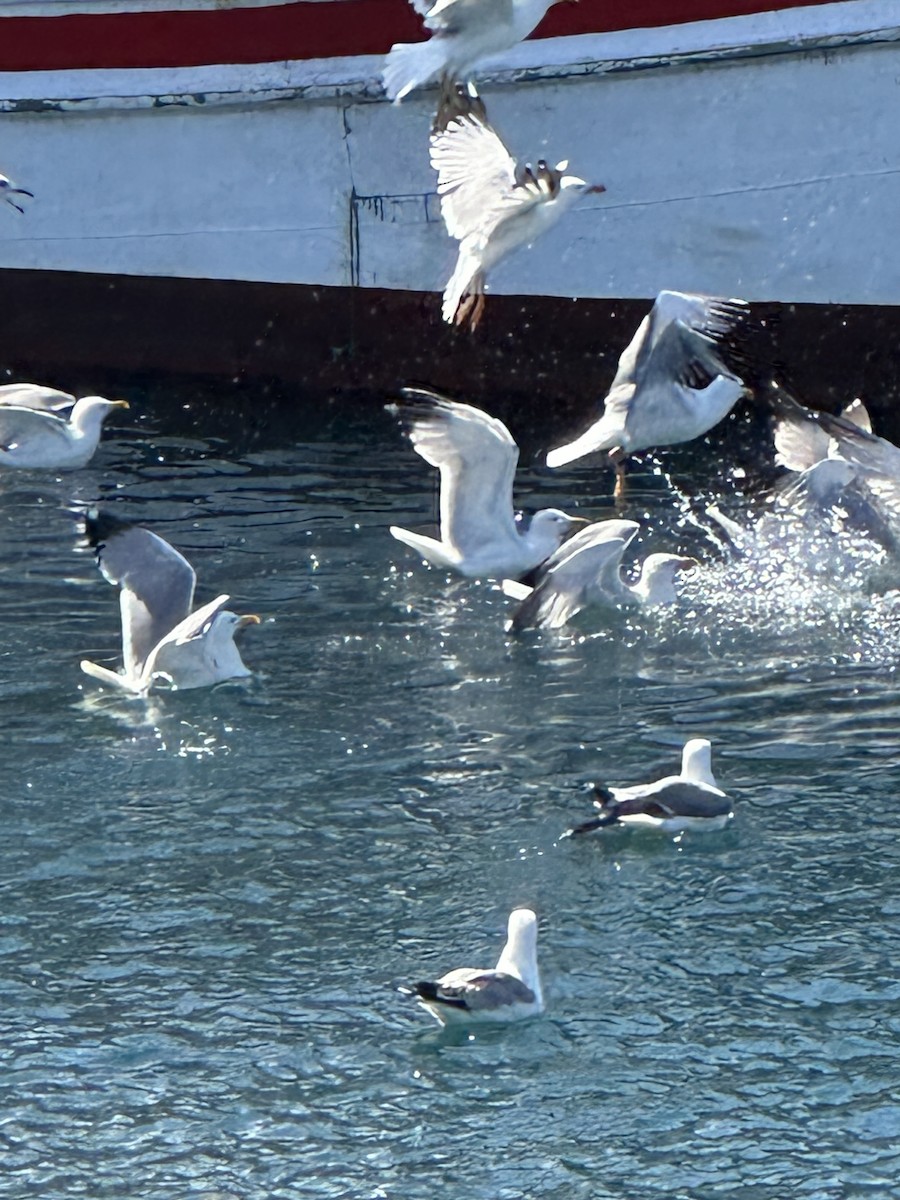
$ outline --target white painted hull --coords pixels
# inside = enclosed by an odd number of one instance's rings
[[[894,0],[845,0],[839,3],[657,29],[532,41],[519,47],[487,71],[483,90],[494,122],[514,152],[525,158],[569,158],[574,171],[607,187],[606,195],[590,197],[540,242],[496,268],[489,285],[498,294],[596,298],[650,297],[663,287],[771,301],[889,305],[900,304],[900,135],[896,118],[900,69],[900,14]],[[276,64],[0,73],[0,167],[37,196],[25,215],[0,210],[0,269],[441,292],[456,252],[441,223],[426,147],[435,94],[421,93],[394,107],[379,96],[377,57],[359,57]]]

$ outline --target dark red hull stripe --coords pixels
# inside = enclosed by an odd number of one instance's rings
[[[422,40],[422,23],[407,0],[344,0],[328,3],[300,1],[284,5],[259,8],[216,8],[188,11],[82,14],[48,17],[0,17],[0,71],[200,66],[217,63],[253,63],[386,53],[394,42]],[[577,0],[566,0],[552,8],[535,35],[544,37],[605,32],[627,28],[641,28],[822,4],[823,0]]]

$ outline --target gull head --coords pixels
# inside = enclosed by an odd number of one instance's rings
[[[674,582],[680,573],[688,571],[699,565],[696,559],[665,553],[656,553],[648,556],[644,561],[639,582],[634,586],[633,590],[643,604],[650,606],[674,604],[678,598]]]
[[[531,988],[537,997],[540,997],[540,986],[537,965],[537,916],[531,909],[522,908],[511,911],[508,921],[507,940],[496,967],[498,971],[514,975]]]
[[[718,787],[711,766],[711,744],[709,740],[704,738],[695,738],[685,743],[682,753],[681,777],[693,783],[701,783],[713,787]]]
[[[537,552],[545,551],[540,561],[547,557],[560,547],[565,540],[576,528],[590,523],[587,519],[570,515],[558,509],[549,508],[538,511],[533,517],[524,536],[529,545]]]
[[[130,408],[128,401],[120,399],[110,400],[100,396],[87,396],[77,400],[71,412],[70,423],[74,428],[83,432],[92,431],[99,431],[101,425],[108,415],[116,408]]]
[[[33,199],[33,193],[23,188],[18,187],[14,182],[4,175],[0,175],[0,195],[8,203],[20,213],[24,213],[24,208],[12,197],[17,196],[27,196]]]

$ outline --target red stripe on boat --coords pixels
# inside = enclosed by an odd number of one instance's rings
[[[187,67],[221,63],[253,63],[386,53],[394,42],[423,40],[422,23],[407,0],[332,0],[328,2],[301,1],[277,6],[121,13],[100,13],[37,17],[0,17],[0,71],[17,71],[91,68]],[[825,0],[627,0],[583,0],[556,4],[534,35],[544,37],[607,32],[628,28],[642,28],[822,4]]]

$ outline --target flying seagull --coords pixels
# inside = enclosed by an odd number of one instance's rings
[[[76,401],[67,416],[61,415],[47,408],[10,404],[0,405],[0,465],[19,468],[73,469],[85,466],[97,450],[103,422],[114,409],[130,407],[126,400],[110,400],[97,396],[87,396]]]
[[[585,180],[567,173],[567,160],[552,166],[542,159],[535,165],[517,163],[488,121],[484,106],[473,87],[445,89],[430,140],[431,163],[437,174],[442,216],[449,235],[460,243],[456,266],[443,294],[442,316],[445,322],[476,329],[483,312],[485,277],[494,265],[517,248],[530,243],[552,226],[583,194],[605,192],[603,185],[589,185]]]
[[[629,583],[622,578],[622,560],[624,552],[639,530],[637,522],[613,519],[594,523],[577,532],[540,566],[534,589],[507,579],[503,584],[504,593],[521,602],[509,624],[511,631],[518,632],[531,628],[559,629],[585,607],[661,606],[676,603],[675,579],[678,573],[696,566],[696,559],[672,554],[654,553],[645,558],[637,582]]]
[[[410,0],[432,36],[427,42],[394,45],[388,55],[383,70],[383,82],[388,98],[398,103],[413,90],[438,78],[465,79],[476,62],[509,49],[525,39],[537,26],[554,0]]]
[[[532,570],[556,550],[574,527],[585,522],[556,509],[539,510],[523,528],[517,523],[513,508],[513,482],[518,456],[518,447],[503,422],[474,407],[452,401],[423,388],[404,388],[403,403],[388,405],[386,409],[399,417],[416,452],[440,472],[440,541],[396,526],[390,528],[391,534],[436,566],[457,571],[466,577],[518,578]]]
[[[420,1003],[442,1024],[510,1021],[532,1017],[543,1012],[543,1001],[537,963],[537,918],[530,909],[516,909],[510,915],[508,923],[508,938],[495,969],[460,968],[449,972],[436,981],[423,981],[401,990],[404,994],[416,996]]]
[[[27,196],[33,199],[33,193],[23,188],[19,187],[5,175],[0,174],[0,196],[8,203],[20,213],[24,213],[24,208],[12,198],[17,195]]]
[[[594,788],[597,816],[569,830],[569,835],[578,835],[615,824],[647,827],[677,834],[687,830],[715,830],[723,828],[733,815],[731,801],[718,786],[711,768],[711,743],[706,739],[690,739],[683,748],[681,774],[666,777],[654,783],[621,788],[609,788],[597,783]]]
[[[92,509],[84,517],[85,535],[96,552],[101,573],[109,582],[119,586],[124,668],[120,674],[83,659],[81,669],[101,682],[135,694],[145,694],[156,682],[167,682],[176,689],[198,688],[251,674],[242,661],[234,641],[235,633],[251,624],[260,624],[256,615],[240,616],[223,609],[229,595],[220,595],[191,614],[196,575],[189,562],[166,541],[149,530]]]
[[[617,494],[621,494],[624,458],[642,449],[688,441],[705,433],[727,414],[745,391],[745,384],[724,361],[727,350],[737,350],[735,339],[748,322],[750,311],[745,301],[662,291],[619,360],[617,372],[606,398],[603,415],[576,440],[547,453],[547,465],[556,468],[599,450],[606,450],[617,471]]]

